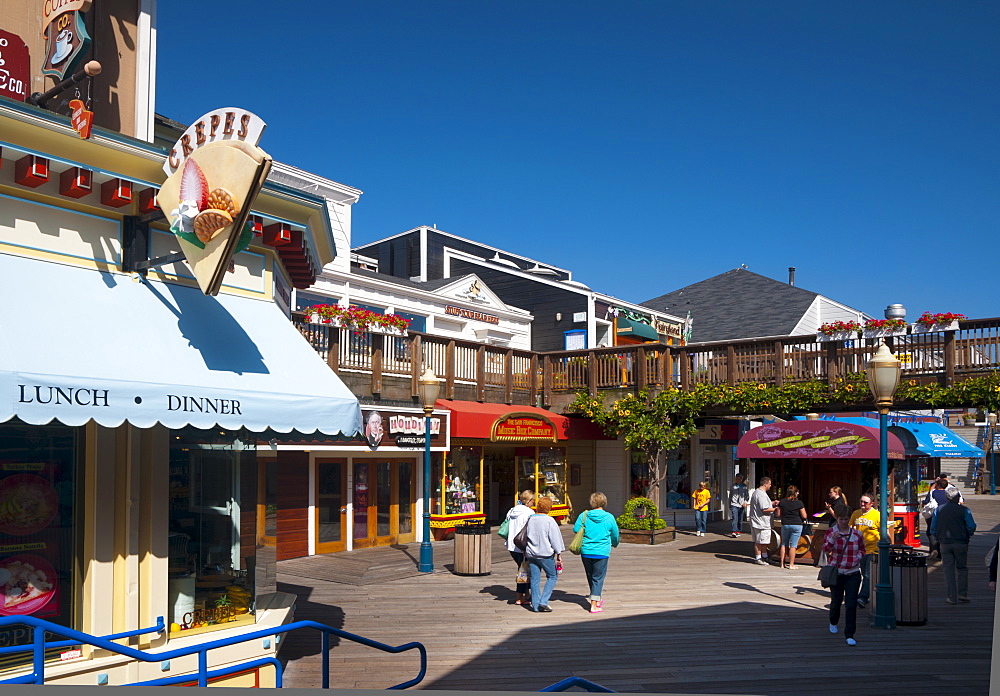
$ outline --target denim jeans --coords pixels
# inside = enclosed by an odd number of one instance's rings
[[[968,593],[968,573],[967,562],[969,545],[965,543],[949,543],[945,541],[940,541],[940,550],[946,585],[947,598],[954,602],[960,597],[966,597]]]
[[[785,525],[783,524],[781,528],[781,545],[789,548],[792,554],[796,553],[797,548],[803,529],[803,525]]]
[[[831,589],[831,597],[829,613],[829,623],[834,626],[839,623],[841,604],[846,604],[846,616],[844,634],[845,638],[851,638],[855,635],[858,592],[861,582],[861,573],[847,574],[838,574],[837,582]]]
[[[524,560],[524,556],[523,552],[517,551],[508,551],[519,569],[521,564]],[[528,592],[530,587],[529,583],[516,583],[516,590],[517,594],[524,595]]]
[[[609,558],[590,558],[584,557],[582,560],[588,582],[590,589],[590,594],[588,598],[593,601],[597,601],[601,599],[604,580],[606,575]]]
[[[701,532],[705,532],[707,527],[707,522],[708,510],[695,510],[696,527],[697,531]]]
[[[557,580],[557,575],[554,555],[547,557],[528,557],[531,594],[531,605],[533,610],[537,611],[539,606],[548,605],[551,596]],[[544,569],[546,576],[546,581],[543,588],[541,584],[541,573]]]
[[[742,529],[744,510],[743,506],[730,506],[732,521],[732,533],[740,533]]]
[[[866,553],[862,558],[860,566],[862,577],[862,582],[858,596],[858,600],[867,604],[870,599],[871,577],[871,561],[873,554]]]

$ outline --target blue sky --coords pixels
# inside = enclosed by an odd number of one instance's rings
[[[277,159],[365,191],[352,218],[355,246],[424,224],[570,269],[577,280],[625,300],[642,301],[745,264],[754,272],[785,281],[789,265],[797,267],[797,284],[880,317],[887,303],[902,302],[912,321],[922,312],[962,312],[973,318],[998,316],[997,242],[1000,189],[1000,84],[1000,5],[993,1],[849,0],[837,3],[688,0],[589,2],[466,0],[212,3],[175,0],[158,3],[157,111],[187,124],[217,106],[245,106],[269,123],[260,145]]]

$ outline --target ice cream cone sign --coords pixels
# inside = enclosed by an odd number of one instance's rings
[[[188,128],[171,150],[163,168],[168,177],[157,195],[159,206],[166,214],[174,233],[200,287],[206,295],[217,295],[232,256],[247,247],[253,235],[248,219],[252,205],[263,185],[271,165],[271,158],[256,145],[265,126],[261,119],[248,111],[236,108],[222,108],[206,114]]]

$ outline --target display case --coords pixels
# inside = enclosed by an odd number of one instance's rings
[[[567,490],[567,477],[566,450],[562,447],[534,447],[532,448],[517,448],[521,451],[531,449],[532,455],[522,454],[518,457],[518,491],[534,490],[536,497],[548,497],[554,502],[550,515],[561,521],[569,515],[570,505]]]
[[[483,511],[483,446],[457,445],[445,454],[443,465],[432,466],[432,475],[436,488],[432,503],[431,527],[435,530],[435,538],[442,538],[455,527],[468,521],[485,522],[485,515]]]

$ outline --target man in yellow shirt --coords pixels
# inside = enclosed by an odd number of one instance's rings
[[[709,508],[709,501],[711,497],[711,493],[707,486],[707,482],[703,481],[699,483],[699,488],[692,493],[693,507],[695,511],[697,536],[704,536],[707,528],[707,519]]]
[[[877,547],[880,537],[880,511],[873,506],[873,496],[867,494],[860,497],[860,509],[853,512],[850,518],[850,525],[856,529],[862,534],[865,545],[865,554],[861,560],[862,585],[858,595],[858,606],[864,608],[870,599],[870,567],[871,555],[877,551]]]

